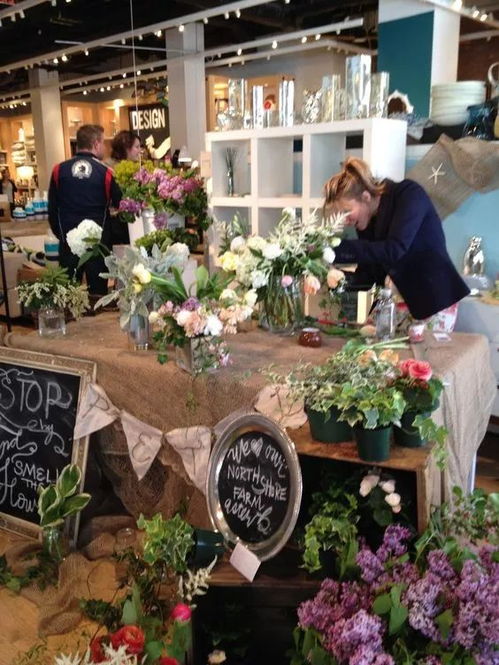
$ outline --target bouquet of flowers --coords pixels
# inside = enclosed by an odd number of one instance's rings
[[[151,276],[153,286],[160,294],[163,302],[159,308],[149,314],[149,320],[155,330],[154,339],[161,352],[159,358],[161,363],[167,359],[165,353],[167,345],[183,347],[191,340],[195,340],[194,347],[198,349],[201,362],[197,369],[193,368],[194,373],[210,367],[225,366],[229,360],[227,347],[219,337],[223,334],[236,334],[237,325],[251,316],[257,296],[256,292],[251,290],[240,296],[232,289],[227,288],[232,277],[222,278],[219,273],[210,277],[206,269],[202,266],[196,270],[195,296],[188,293],[178,269],[173,268],[173,279],[168,279],[155,275]]]
[[[24,281],[19,283],[17,289],[19,301],[24,305],[32,310],[47,309],[54,309],[69,310],[72,316],[76,319],[80,318],[89,307],[89,303],[87,287],[70,278],[65,268],[48,267],[41,273],[39,278],[33,282]]]
[[[158,230],[167,226],[168,215],[177,214],[191,218],[198,227],[205,230],[211,225],[211,219],[207,213],[207,196],[202,179],[198,177],[194,169],[186,170],[174,169],[168,162],[162,163],[159,167],[148,161],[140,163],[124,160],[117,165],[115,173],[116,180],[122,190],[123,196],[119,207],[119,211],[125,221],[130,222],[146,208],[152,208],[155,212],[155,225]]]
[[[334,247],[340,243],[339,230],[344,217],[340,216],[333,220],[321,221],[314,215],[303,221],[296,218],[292,209],[285,209],[276,230],[266,239],[259,236],[243,237],[235,237],[230,244],[230,250],[223,253],[219,258],[219,264],[225,272],[230,273],[241,285],[257,290],[258,300],[262,302],[266,319],[271,329],[285,329],[301,317],[299,302],[299,295],[302,284],[305,295],[315,295],[325,283],[331,291],[339,290],[343,283],[345,274],[333,267],[335,256]]]
[[[116,280],[114,289],[104,296],[96,303],[95,308],[108,305],[113,302],[117,302],[121,312],[120,325],[122,329],[127,329],[130,321],[130,317],[136,314],[147,318],[149,314],[149,307],[158,307],[161,303],[161,298],[151,282],[151,272],[163,277],[169,274],[173,268],[183,269],[189,257],[189,248],[182,243],[174,243],[166,246],[165,251],[161,251],[157,245],[153,245],[150,254],[142,246],[138,249],[126,248],[122,258],[113,253],[103,259],[109,272],[101,274],[104,278]]]
[[[332,665],[462,665],[493,665],[499,663],[499,607],[497,601],[499,590],[499,550],[489,545],[470,551],[458,562],[452,557],[448,548],[429,551],[417,566],[408,553],[409,529],[393,524],[386,529],[382,544],[375,552],[365,545],[356,556],[361,578],[357,581],[340,583],[330,579],[325,580],[315,598],[302,604],[298,609],[299,625],[295,633],[296,654],[292,661],[293,665],[316,662]],[[454,540],[454,548],[464,553]]]

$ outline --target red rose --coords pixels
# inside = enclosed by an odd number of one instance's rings
[[[192,615],[192,610],[188,605],[181,603],[177,603],[172,610],[170,616],[174,620],[182,622],[186,622],[190,620]]]
[[[90,649],[91,661],[96,664],[104,662],[106,659],[102,643],[104,636],[102,636],[92,640],[90,644]]]
[[[409,367],[408,371],[411,378],[416,379],[422,381],[429,381],[432,376],[432,369],[430,364],[426,361],[420,361],[414,360]]]
[[[126,646],[127,653],[133,655],[137,655],[141,654],[144,648],[145,638],[143,631],[138,627],[134,625],[127,625],[115,632],[111,637],[111,643],[114,649],[118,649],[122,645]]]
[[[159,665],[180,665],[178,660],[172,657],[166,656],[160,658]]]

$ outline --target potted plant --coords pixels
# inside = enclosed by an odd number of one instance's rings
[[[40,486],[38,501],[38,512],[42,529],[43,543],[45,552],[58,561],[63,560],[65,553],[65,546],[63,535],[65,520],[69,517],[78,513],[84,509],[90,500],[90,494],[77,492],[81,482],[81,471],[77,465],[73,464],[64,467],[55,484],[51,484],[44,488]]]
[[[433,375],[432,367],[428,362],[408,359],[399,363],[398,367],[401,374],[396,381],[396,386],[402,393],[407,406],[401,418],[401,425],[394,427],[394,439],[397,444],[407,447],[419,447],[425,445],[429,439],[437,441],[446,434],[445,428],[438,428],[431,418],[431,413],[439,406],[439,400],[443,387],[442,381]]]
[[[51,266],[44,269],[38,278],[34,282],[26,281],[20,282],[17,288],[19,301],[26,307],[38,313],[38,324],[39,334],[43,336],[53,336],[64,335],[66,331],[65,324],[65,312],[67,311],[76,319],[80,318],[89,306],[88,292],[86,286],[81,285],[75,280],[69,278],[67,269]]]

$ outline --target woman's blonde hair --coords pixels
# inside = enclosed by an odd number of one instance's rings
[[[325,195],[324,209],[343,198],[360,200],[364,190],[373,196],[378,196],[382,194],[385,188],[384,183],[376,179],[373,175],[367,163],[360,159],[349,157],[343,163],[341,171],[330,178],[324,187]]]

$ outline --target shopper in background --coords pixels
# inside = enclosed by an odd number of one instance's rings
[[[55,166],[52,173],[49,190],[49,221],[51,229],[60,241],[60,265],[67,268],[70,275],[76,275],[79,280],[85,272],[90,294],[101,295],[107,293],[107,282],[98,275],[106,270],[103,258],[93,259],[77,270],[79,258],[72,253],[66,241],[66,234],[84,219],[91,219],[103,227],[102,243],[110,249],[113,241],[113,225],[120,223],[111,219],[109,212],[110,207],[118,208],[121,196],[121,192],[114,179],[113,171],[101,162],[104,148],[103,129],[100,125],[82,125],[77,132],[77,151],[74,157]]]
[[[345,239],[335,250],[337,263],[358,263],[354,282],[367,285],[377,284],[383,285],[387,276],[391,278],[415,319],[425,319],[454,304],[470,293],[448,255],[441,221],[430,199],[422,187],[415,182],[407,179],[397,183],[387,179],[380,182],[374,178],[367,164],[360,159],[348,158],[343,165],[343,169],[325,184],[325,215],[330,209],[347,214],[346,223],[356,228],[358,239]]]
[[[109,166],[114,169],[119,162],[124,160],[139,161],[141,153],[141,144],[140,137],[134,132],[127,130],[122,130],[116,134],[111,143],[111,156],[105,163]]]
[[[14,182],[10,176],[10,171],[8,166],[5,166],[2,172],[2,176],[0,182],[0,194],[6,195],[8,201],[10,205],[11,216],[15,206],[15,195],[17,191],[17,188]]]

